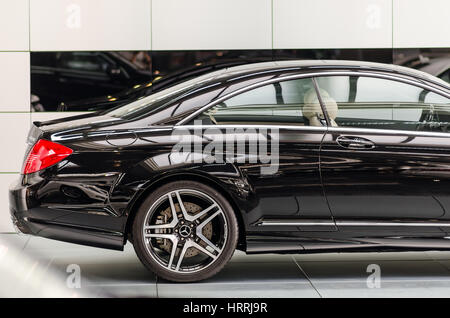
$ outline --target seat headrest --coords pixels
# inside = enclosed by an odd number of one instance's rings
[[[322,109],[319,102],[318,97],[314,88],[308,90],[304,98],[304,102],[303,115],[309,120],[311,125],[317,126],[321,125],[319,119],[323,119],[323,114]],[[337,126],[335,120],[337,116],[338,110],[338,106],[336,102],[328,93],[328,92],[322,89],[319,89],[320,94],[323,102],[326,106],[327,112],[331,122],[332,126]]]

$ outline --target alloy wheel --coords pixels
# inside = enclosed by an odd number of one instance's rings
[[[193,273],[205,269],[215,262],[222,252],[227,242],[227,220],[221,207],[212,197],[202,192],[190,189],[181,189],[169,192],[152,204],[145,217],[142,229],[144,244],[149,255],[165,269],[178,273]]]

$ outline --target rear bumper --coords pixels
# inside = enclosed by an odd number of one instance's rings
[[[21,186],[21,179],[18,179],[10,185],[9,190],[9,207],[11,219],[15,229],[22,233],[27,234],[33,234],[24,218],[23,218],[21,213],[18,212],[27,210],[26,197],[26,193],[27,187]]]
[[[78,244],[91,246],[118,250],[122,250],[125,243],[124,235],[121,233],[105,231],[97,229],[78,226],[61,222],[61,216],[65,216],[78,213],[69,211],[37,206],[31,207],[31,203],[34,191],[34,185],[22,185],[22,178],[10,185],[9,190],[9,200],[11,217],[14,227],[24,234],[30,234],[42,237]]]

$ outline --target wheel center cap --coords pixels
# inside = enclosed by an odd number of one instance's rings
[[[181,236],[185,238],[190,236],[191,234],[191,228],[187,225],[182,225],[179,229],[179,233]]]

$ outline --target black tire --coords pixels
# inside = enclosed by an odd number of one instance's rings
[[[219,192],[212,188],[199,182],[191,181],[175,181],[162,186],[151,193],[139,208],[135,217],[132,228],[133,238],[133,245],[138,257],[147,268],[158,276],[164,279],[175,282],[191,282],[200,281],[211,277],[223,269],[234,253],[238,239],[238,223],[233,210],[230,204]],[[164,266],[156,260],[152,253],[153,250],[144,237],[144,225],[150,216],[157,211],[149,212],[152,207],[157,204],[158,200],[168,196],[168,194],[178,190],[182,191],[188,189],[205,194],[214,200],[221,210],[220,217],[226,220],[226,226],[223,227],[223,232],[226,233],[221,251],[215,259],[211,258],[211,263],[204,268],[192,273],[186,272],[176,272],[173,268],[169,269],[168,265]],[[181,239],[181,231],[177,231],[177,237]]]

